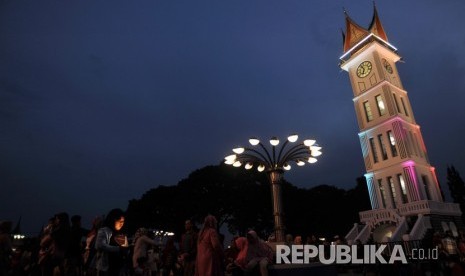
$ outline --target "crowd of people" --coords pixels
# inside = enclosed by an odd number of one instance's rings
[[[267,266],[273,261],[273,250],[266,242],[262,241],[254,231],[249,231],[245,237],[235,237],[226,249],[223,245],[225,237],[218,232],[217,221],[214,216],[208,215],[199,231],[191,220],[185,220],[185,230],[178,241],[172,235],[162,242],[148,229],[140,227],[131,238],[124,232],[125,214],[121,209],[113,209],[103,218],[99,217],[93,220],[91,229],[84,229],[81,225],[81,217],[77,215],[70,217],[64,212],[54,215],[36,239],[30,239],[24,244],[13,249],[10,237],[11,223],[0,223],[0,275],[75,276],[121,276],[125,275],[144,276],[194,276],[251,275],[268,276]]]
[[[229,245],[224,248],[224,236],[219,233],[216,217],[210,215],[206,216],[199,232],[192,220],[186,220],[183,234],[177,239],[173,236],[168,236],[162,243],[159,237],[155,237],[154,232],[142,227],[138,228],[134,235],[129,237],[125,230],[125,213],[120,209],[113,209],[103,218],[98,217],[93,220],[91,229],[84,229],[81,225],[81,217],[77,215],[70,217],[64,212],[54,215],[36,239],[29,239],[24,244],[14,247],[11,241],[11,222],[0,222],[0,275],[41,276],[162,276],[240,276],[245,275],[267,276],[269,267],[274,261],[275,254],[270,243],[260,239],[255,231],[251,230],[243,237],[235,236]],[[451,232],[445,232],[442,236],[438,232],[433,236],[432,247],[439,249],[439,260],[428,265],[427,270],[434,274],[444,272],[448,275],[463,275],[465,270],[465,235],[461,232],[454,236]],[[313,234],[303,239],[301,235],[293,236],[289,234],[285,237],[285,245],[321,244],[327,246],[347,243],[336,235],[331,241],[317,239]],[[355,267],[364,274],[380,270],[375,266],[359,266]],[[273,235],[267,240],[273,242]],[[310,260],[317,262],[316,258]],[[361,244],[355,240],[355,244]]]

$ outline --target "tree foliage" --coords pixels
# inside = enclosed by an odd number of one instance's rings
[[[465,218],[465,184],[461,177],[460,176],[459,172],[456,170],[454,166],[448,166],[447,169],[447,182],[453,202],[459,204],[462,212],[462,218]]]

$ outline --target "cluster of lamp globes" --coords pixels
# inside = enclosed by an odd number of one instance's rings
[[[257,165],[257,169],[260,173],[266,169],[272,169],[281,168],[285,170],[290,170],[291,168],[289,162],[293,161],[299,166],[304,166],[307,162],[312,164],[317,162],[317,157],[322,154],[321,147],[317,145],[315,140],[308,139],[290,147],[285,153],[283,148],[289,143],[296,143],[298,139],[298,135],[294,134],[295,135],[290,135],[280,149],[280,152],[278,158],[275,157],[275,147],[278,146],[280,142],[278,138],[274,137],[269,140],[273,150],[273,159],[263,144],[256,138],[250,138],[249,141],[250,145],[255,146],[260,145],[259,149],[239,147],[233,149],[234,154],[227,156],[224,163],[236,167],[240,167],[244,164],[244,168],[248,170],[252,169],[254,165]],[[264,154],[260,152],[260,148],[265,153]]]

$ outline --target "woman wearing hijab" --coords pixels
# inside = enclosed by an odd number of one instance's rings
[[[219,237],[217,230],[217,221],[215,217],[209,214],[205,219],[203,227],[198,236],[197,247],[196,269],[195,274],[197,276],[223,276],[223,247],[220,242]]]
[[[238,251],[234,259],[226,268],[227,271],[233,276],[242,276],[244,275],[244,271],[247,265],[246,261],[248,244],[247,246],[247,239],[244,237],[238,237],[236,238],[235,238],[231,247],[235,247],[233,248]]]
[[[245,271],[246,275],[250,273],[258,266],[261,276],[268,276],[267,266],[272,262],[273,258],[273,251],[266,243],[259,239],[255,231],[249,231],[247,234],[247,238],[238,238],[236,241],[236,245],[240,250],[235,263]]]

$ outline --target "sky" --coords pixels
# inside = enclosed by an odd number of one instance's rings
[[[130,199],[139,198],[145,192],[160,185],[175,185],[195,170],[210,165],[218,165],[237,145],[245,145],[251,135],[267,141],[272,135],[285,139],[289,134],[298,133],[300,137],[316,139],[324,152],[316,164],[291,169],[284,177],[296,186],[310,188],[324,183],[346,189],[356,186],[355,179],[365,173],[348,75],[337,66],[342,49],[341,29],[345,28],[343,9],[361,26],[368,27],[373,13],[373,1],[350,1],[303,0],[169,1],[146,0],[130,1],[48,1],[0,0],[0,220],[17,221],[21,216],[23,231],[34,234],[54,214],[63,211],[82,215],[84,226],[88,226],[92,218],[116,207],[125,209]],[[436,169],[441,186],[446,190],[446,167],[452,164],[465,176],[465,152],[463,146],[465,131],[465,34],[464,0],[428,1],[378,0],[376,5],[390,43],[397,47],[404,62],[397,64],[401,79],[411,101],[416,121],[420,125],[431,163]]]

